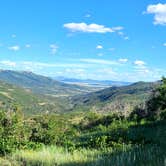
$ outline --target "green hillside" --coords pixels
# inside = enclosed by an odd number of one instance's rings
[[[154,83],[142,82],[138,82],[131,85],[119,87],[112,87],[108,88],[95,92],[93,92],[88,94],[75,96],[71,98],[71,102],[74,106],[75,110],[81,107],[95,110],[104,112],[117,111],[122,111],[120,112],[127,111],[131,111],[137,105],[146,101],[150,95],[153,90],[159,85],[159,82]]]
[[[94,91],[94,88],[90,88],[90,87],[76,85],[68,84],[57,81],[54,80],[48,77],[43,76],[35,74],[31,72],[21,71],[2,70],[0,72],[0,80],[1,80],[14,85],[30,89],[31,90],[35,93],[39,94],[43,94],[45,95],[59,97],[64,96],[68,96],[78,94],[83,94],[89,92]]]
[[[64,112],[65,108],[65,102],[63,99],[63,103],[58,100],[60,99],[54,98],[42,97],[44,96],[34,94],[31,90],[25,88],[21,88],[14,85],[9,84],[2,81],[0,81],[0,107],[6,110],[8,110],[12,109],[13,105],[18,105],[22,109],[25,114],[37,114],[49,112],[59,112],[63,110]]]

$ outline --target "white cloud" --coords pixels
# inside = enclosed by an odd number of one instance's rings
[[[32,46],[30,44],[26,44],[25,46],[26,48],[30,48]]]
[[[125,29],[121,26],[116,26],[118,27],[113,27],[112,30],[115,31],[119,31]]]
[[[98,45],[97,44],[96,49],[103,49],[103,46],[102,45]]]
[[[162,45],[166,47],[166,43],[165,43]]]
[[[151,68],[146,65],[135,65],[129,66],[128,70],[124,70],[125,65],[121,65],[121,64],[118,60],[114,61],[107,60],[101,59],[78,59],[74,61],[72,60],[73,64],[69,58],[67,63],[47,63],[43,62],[27,61],[16,61],[4,60],[0,61],[0,66],[2,69],[6,69],[23,70],[32,71],[36,73],[48,76],[55,76],[59,75],[67,77],[72,77],[76,78],[89,79],[94,78],[104,80],[115,80],[122,81],[120,80],[134,81],[138,81],[142,80],[147,81],[151,81],[160,79],[162,75],[166,75],[166,70],[164,69],[160,70],[162,69]],[[117,64],[119,66],[110,66],[113,64]],[[137,64],[144,64],[137,61],[136,63]]]
[[[8,47],[9,50],[16,51],[20,50],[20,46],[16,45],[14,46],[12,46]]]
[[[14,67],[16,66],[16,62],[11,61],[7,60],[3,60],[5,61],[0,61],[0,64],[5,66]]]
[[[157,24],[162,25],[166,25],[166,4],[165,4],[157,3],[159,4],[149,5],[148,6],[146,12],[148,14],[154,14],[154,22],[153,22],[156,26]]]
[[[100,59],[92,59],[88,58],[90,59],[86,58],[88,59],[80,59],[81,62],[83,62],[95,64],[108,65],[118,65],[119,63],[115,61],[108,60]]]
[[[137,69],[135,71],[138,73],[143,73],[141,74],[145,73],[143,74],[148,73],[150,72],[149,69],[145,68],[140,69],[142,68]]]
[[[119,37],[120,36],[125,40],[129,40],[129,37],[124,34],[124,32],[120,31],[118,33]]]
[[[38,67],[43,68],[47,68],[45,67],[50,68],[59,68],[57,67],[61,68],[70,67],[68,68],[72,67],[79,68],[86,67],[87,65],[85,66],[84,64],[74,63],[49,63],[37,62],[33,61],[35,62],[29,61],[22,61],[17,63],[19,64],[17,65],[24,66],[33,67],[31,68],[35,67],[40,68]]]
[[[109,27],[105,27],[104,25],[94,24],[96,23],[88,24],[87,24],[83,22],[81,23],[68,23],[64,24],[64,27],[68,29],[73,32],[77,32],[92,33],[112,33],[116,31],[122,30],[124,28],[120,26],[111,28]]]
[[[52,44],[50,45],[51,53],[52,54],[56,54],[58,47],[56,44]]]
[[[128,62],[128,59],[124,58],[125,59],[121,58],[120,57],[119,62],[124,63]]]
[[[134,63],[135,65],[140,66],[144,66],[146,63],[145,62],[140,60],[136,60]]]

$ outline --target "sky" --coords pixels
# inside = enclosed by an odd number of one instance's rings
[[[122,81],[155,81],[166,75],[166,0],[75,0],[0,0],[0,69],[28,71],[52,77],[57,77],[61,76],[71,78]]]

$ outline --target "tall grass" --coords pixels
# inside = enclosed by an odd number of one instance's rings
[[[17,161],[22,162],[28,166],[46,166],[61,165],[74,162],[79,163],[84,163],[89,162],[94,160],[95,156],[99,155],[99,151],[95,150],[89,151],[91,150],[82,149],[78,151],[70,152],[62,148],[52,146],[50,147],[44,147],[40,150],[39,151],[25,150],[18,151],[14,154],[13,154],[12,158]]]
[[[60,166],[166,166],[166,155],[165,151],[158,147],[153,145],[152,146],[148,145],[150,146],[140,147],[129,148],[127,147],[123,148],[123,151],[113,151],[110,149],[106,149],[102,151],[98,150],[82,149],[71,152],[68,151],[63,148],[55,147],[56,146],[44,147],[38,151],[26,150],[22,150],[15,152],[12,156],[8,157],[8,162],[6,159],[6,164],[4,165],[0,164],[0,165],[5,166]],[[11,162],[12,164],[9,163]]]

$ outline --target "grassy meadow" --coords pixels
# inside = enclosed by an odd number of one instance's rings
[[[109,149],[102,150],[81,149],[70,152],[69,151],[59,147],[54,146],[51,146],[47,147],[42,147],[42,149],[34,151],[32,150],[23,150],[17,151],[11,155],[2,160],[2,158],[0,161],[2,166],[11,166],[9,165],[18,166],[57,166],[92,166],[127,166],[165,166],[165,151],[160,148],[156,146],[136,147],[133,148],[126,146],[120,151],[113,150]]]

